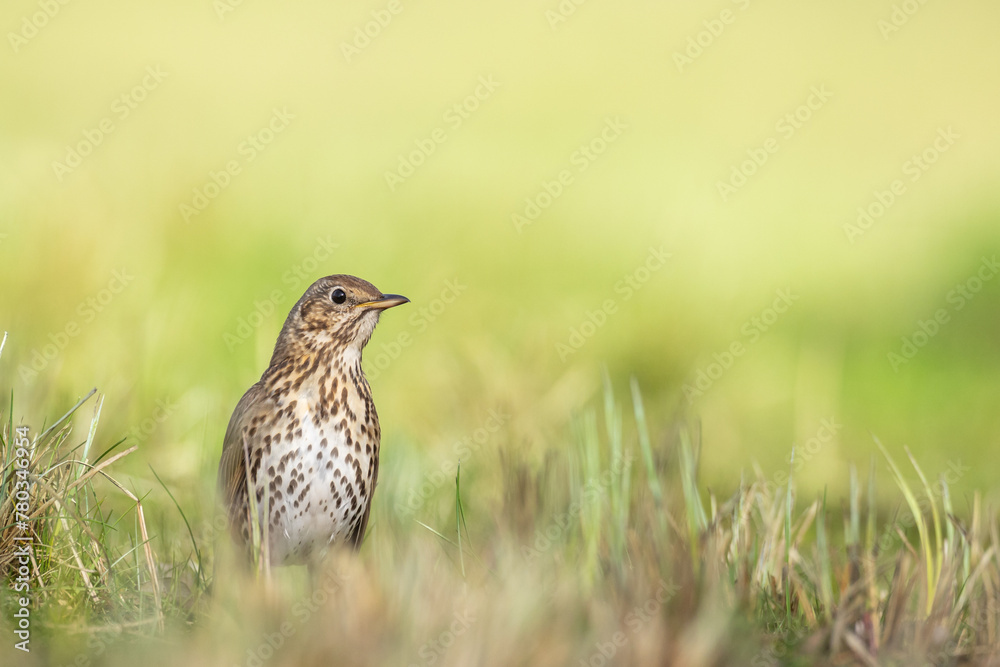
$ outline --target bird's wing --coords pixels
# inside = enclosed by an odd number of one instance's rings
[[[227,428],[219,467],[218,482],[234,534],[242,539],[244,543],[249,543],[250,527],[249,505],[247,491],[246,461],[253,458],[259,439],[252,436],[246,435],[253,415],[257,412],[256,408],[264,398],[264,392],[259,382],[246,392],[236,406]],[[244,452],[244,439],[245,435],[249,451]]]
[[[379,462],[379,457],[375,455],[374,462],[374,468],[372,480],[372,487],[367,495],[367,499],[364,511],[361,519],[354,531],[348,535],[347,541],[356,549],[360,549],[363,540],[365,535],[367,525],[369,518],[375,487],[377,483]]]

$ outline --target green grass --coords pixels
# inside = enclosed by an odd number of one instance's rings
[[[944,533],[931,485],[913,461],[921,485],[912,488],[883,448],[896,491],[915,512],[916,532],[875,509],[876,465],[863,485],[853,470],[844,512],[833,511],[827,495],[797,501],[794,480],[774,489],[760,473],[727,495],[709,491],[707,507],[698,483],[699,461],[712,445],[693,437],[689,424],[653,421],[651,432],[638,385],[631,381],[631,404],[619,403],[607,375],[601,396],[575,418],[569,441],[536,455],[510,440],[460,466],[453,479],[437,489],[429,510],[402,516],[385,500],[398,482],[390,471],[381,479],[373,523],[361,552],[333,554],[322,574],[310,581],[299,568],[280,568],[267,575],[239,563],[211,501],[179,506],[166,483],[139,499],[113,475],[134,448],[100,451],[97,408],[82,442],[64,422],[34,437],[30,526],[35,546],[32,564],[32,650],[14,664],[292,664],[326,664],[332,654],[345,664],[582,664],[673,662],[677,664],[946,664],[958,659],[980,665],[1000,650],[997,626],[1000,579],[998,516],[975,494],[968,512],[947,513]],[[0,490],[4,578],[17,578],[10,540],[19,534],[13,520],[12,422],[8,417],[2,430],[3,474]],[[142,503],[173,506],[149,533]],[[1,624],[9,626],[16,603],[8,585],[0,594]],[[78,411],[101,403],[91,395]]]

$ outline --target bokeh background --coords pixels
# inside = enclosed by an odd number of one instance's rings
[[[412,299],[412,305],[386,313],[365,358],[385,432],[382,503],[456,456],[454,445],[486,424],[493,410],[507,415],[489,445],[538,447],[566,439],[572,417],[596,398],[604,368],[622,398],[633,375],[642,387],[654,432],[665,433],[679,420],[699,425],[705,483],[726,490],[756,463],[766,476],[784,469],[793,444],[809,454],[798,475],[805,488],[843,488],[851,461],[867,468],[878,436],[893,453],[908,445],[930,476],[961,468],[955,493],[993,486],[1000,431],[998,411],[1000,281],[994,261],[1000,237],[997,3],[841,2],[506,2],[502,3],[183,1],[162,4],[9,0],[0,12],[5,39],[0,52],[0,327],[11,334],[0,362],[0,389],[13,399],[13,419],[38,428],[53,421],[93,386],[105,396],[98,436],[103,448],[125,436],[141,450],[120,464],[138,490],[155,488],[150,465],[187,501],[210,494],[226,422],[241,393],[261,375],[285,314],[308,284],[321,275],[350,272]],[[786,313],[768,312],[779,293],[794,295]],[[496,460],[480,456],[467,464],[473,476]],[[904,337],[917,345],[903,363],[888,356],[904,352]],[[858,207],[874,212],[871,223],[858,227]],[[670,255],[649,271],[651,249]],[[744,351],[721,367],[734,342]]]

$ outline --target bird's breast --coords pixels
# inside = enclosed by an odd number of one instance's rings
[[[343,376],[319,377],[303,383],[276,408],[283,415],[266,441],[257,488],[259,501],[267,494],[269,509],[259,506],[260,517],[269,516],[271,560],[276,563],[299,562],[327,545],[344,540],[360,522],[374,489],[379,443],[377,416],[370,402],[370,393],[358,388],[347,372]]]

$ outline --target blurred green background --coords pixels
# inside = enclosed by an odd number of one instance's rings
[[[997,3],[844,2],[507,2],[503,3],[180,1],[161,5],[9,0],[0,13],[6,38],[0,61],[0,328],[11,333],[0,364],[0,390],[13,393],[14,420],[38,427],[60,415],[93,385],[106,395],[99,434],[105,446],[126,435],[142,449],[122,464],[145,489],[154,485],[147,463],[187,497],[210,488],[228,417],[243,391],[261,375],[285,314],[311,280],[330,273],[354,273],[414,303],[386,314],[365,356],[385,433],[384,457],[435,468],[496,409],[510,416],[490,446],[514,443],[534,448],[567,439],[567,422],[596,395],[603,365],[623,398],[630,374],[639,378],[655,430],[664,434],[676,418],[700,422],[705,480],[726,490],[756,461],[767,476],[784,468],[793,443],[808,454],[799,477],[808,488],[842,487],[851,460],[867,467],[876,434],[895,453],[907,445],[934,478],[954,462],[973,467],[956,482],[958,493],[993,486],[1000,435],[997,396],[1000,285],[993,262],[1000,237]],[[648,271],[650,248],[671,256]],[[406,486],[390,462],[384,484]],[[769,311],[782,289],[792,305]],[[856,229],[859,206],[874,216]]]

